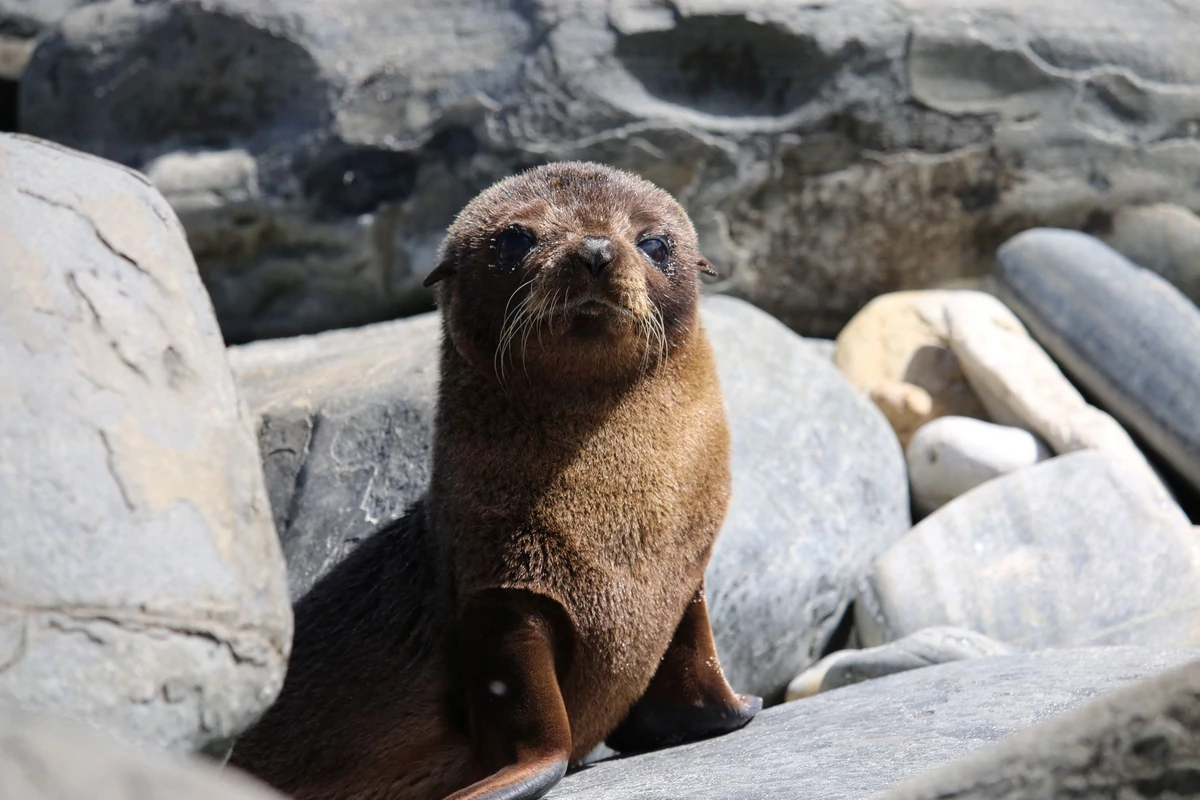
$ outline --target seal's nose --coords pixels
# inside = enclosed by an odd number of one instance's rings
[[[576,250],[578,257],[587,267],[594,277],[598,277],[602,272],[613,260],[613,244],[607,237],[588,236],[583,238]]]

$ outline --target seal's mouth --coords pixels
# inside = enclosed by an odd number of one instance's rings
[[[620,315],[635,319],[636,317],[632,310],[610,299],[595,295],[589,295],[567,303],[562,306],[559,313],[567,317],[610,317],[614,315]]]

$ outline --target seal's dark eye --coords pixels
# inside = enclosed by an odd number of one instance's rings
[[[669,247],[660,239],[653,238],[642,241],[638,245],[639,249],[643,252],[657,265],[663,264],[667,259],[669,255]]]
[[[494,239],[493,244],[496,265],[505,270],[511,270],[520,265],[528,253],[536,243],[534,236],[523,228],[513,226],[506,229]]]

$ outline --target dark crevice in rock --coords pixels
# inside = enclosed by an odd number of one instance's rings
[[[116,466],[115,459],[115,453],[106,433],[102,429],[98,433],[106,454],[106,466],[117,488],[128,511],[132,512],[136,509],[128,490]]]
[[[398,152],[380,148],[358,147],[335,154],[308,170],[303,182],[305,195],[316,204],[318,212],[325,215],[358,215],[374,211],[382,202],[399,202],[410,196],[415,187],[419,165],[418,158],[410,152]],[[455,145],[451,134],[444,142],[444,146],[452,149]],[[460,137],[459,146],[467,147],[467,143]]]
[[[852,601],[846,608],[841,619],[819,654],[819,658],[823,658],[835,652],[853,648],[854,630],[854,605]]]
[[[18,131],[18,82],[0,78],[0,133],[9,133]]]

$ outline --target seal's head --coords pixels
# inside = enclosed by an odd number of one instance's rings
[[[694,325],[701,272],[714,273],[698,250],[695,231],[685,212],[669,194],[635,175],[598,164],[566,162],[537,167],[494,184],[466,206],[450,228],[441,249],[439,265],[425,282],[438,285],[439,301],[453,346],[465,359],[501,380],[516,374],[548,382],[616,380],[652,368],[670,355]]]

